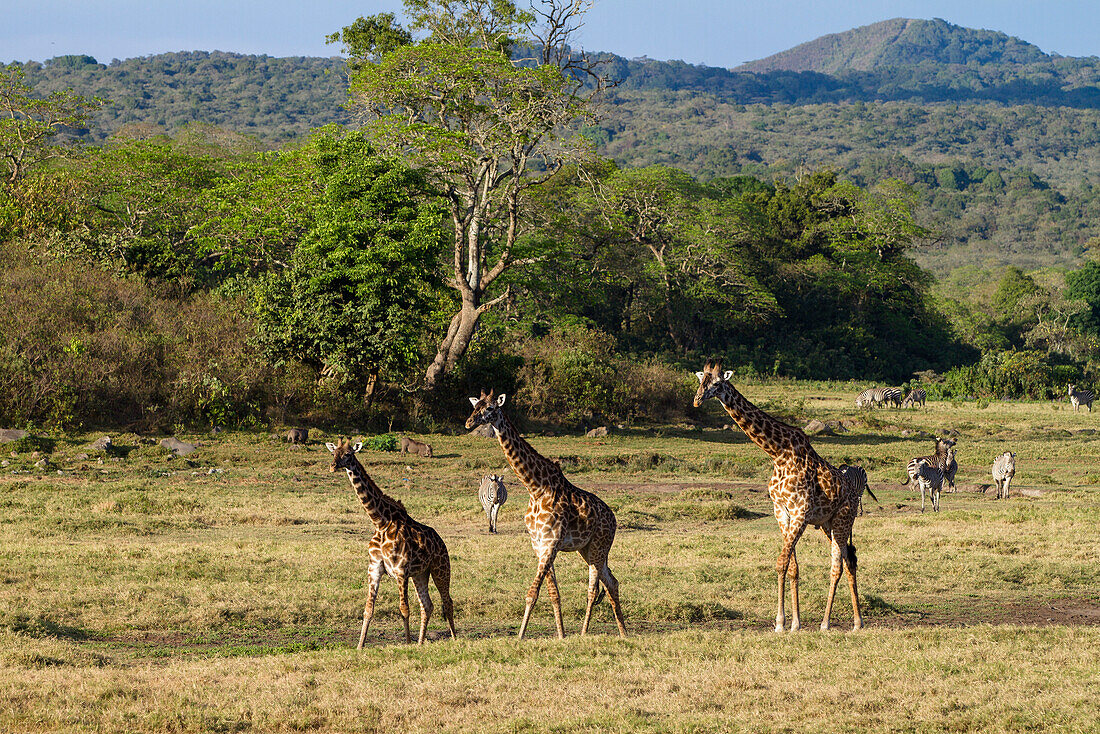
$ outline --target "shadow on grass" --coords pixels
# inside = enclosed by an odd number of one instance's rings
[[[47,638],[64,639],[76,641],[84,641],[95,638],[93,634],[83,629],[62,624],[46,618],[17,614],[2,625],[13,632],[22,634],[35,638]]]

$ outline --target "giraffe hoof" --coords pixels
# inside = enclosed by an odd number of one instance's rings
[[[781,623],[775,625],[775,632],[778,634],[782,634],[785,630],[784,625]]]
[[[824,623],[823,622],[820,626],[820,631],[824,632],[829,631],[830,627],[828,624]]]

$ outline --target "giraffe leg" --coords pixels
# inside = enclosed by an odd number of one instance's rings
[[[785,620],[784,598],[785,594],[785,582],[794,554],[795,546],[805,527],[804,523],[788,519],[784,527],[784,545],[778,558],[776,567],[778,579],[778,599],[775,632],[784,632]],[[799,622],[797,604],[797,562],[795,562],[792,583],[792,622],[791,631],[799,630]]]
[[[397,579],[399,594],[399,611],[403,619],[406,644],[411,643],[410,622],[410,609],[408,601],[408,575],[401,574]]]
[[[788,570],[787,577],[791,586],[790,597],[791,595],[792,621],[790,630],[793,632],[800,629],[800,612],[798,582],[799,580],[799,570],[796,549],[792,548],[790,563]]]
[[[449,558],[444,555],[442,563],[431,571],[431,575],[439,592],[441,600],[442,613],[447,623],[452,639],[456,639],[456,632],[453,613],[453,603],[449,592],[450,576],[450,567]]]
[[[827,631],[830,626],[832,608],[835,594],[838,584],[843,572],[843,563],[844,547],[835,533],[831,536],[831,560],[830,583],[824,615],[820,627],[821,631]]]
[[[561,604],[560,591],[556,579],[555,568],[551,566],[548,573],[546,581],[548,591],[554,616],[557,631],[559,639],[564,639],[565,634],[563,620]]]
[[[518,636],[519,640],[523,638],[527,628],[531,614],[538,597],[540,587],[545,577],[551,568],[557,551],[552,551],[540,560],[536,575],[527,593],[525,611]]]
[[[856,548],[851,544],[850,535],[844,550],[843,560],[848,571],[848,576],[853,612],[853,631],[861,629],[863,625],[862,620],[858,596],[857,583],[857,567]]]
[[[589,580],[586,611],[580,634],[583,636],[587,634],[593,608],[596,602],[599,585],[600,569],[590,563],[589,568]]]
[[[383,574],[383,564],[381,560],[372,560],[368,570],[369,578],[369,585],[368,598],[364,609],[363,622],[357,649],[362,649],[363,647],[368,628],[373,616],[374,608],[381,578]]]
[[[615,617],[620,637],[625,639],[627,635],[624,618],[621,608],[619,596],[619,585],[617,580],[613,575],[605,561],[601,571],[601,580],[605,589]]]
[[[428,579],[429,573],[426,571],[413,577],[414,586],[420,603],[421,611],[421,620],[418,638],[418,644],[422,645],[425,639],[429,620],[433,610],[433,604],[430,598],[429,592]]]

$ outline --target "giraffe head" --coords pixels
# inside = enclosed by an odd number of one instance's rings
[[[491,389],[488,394],[482,391],[480,398],[469,397],[473,410],[465,425],[467,430],[471,430],[482,424],[488,424],[496,427],[503,416],[501,409],[505,402],[507,396],[503,393],[495,397]]]
[[[326,446],[333,455],[333,460],[331,466],[331,471],[335,472],[341,469],[347,469],[351,467],[354,460],[354,454],[362,448],[362,441],[353,445],[348,441],[341,439],[340,444],[326,443]]]
[[[732,375],[732,371],[722,372],[720,361],[707,361],[703,371],[695,373],[700,383],[694,398],[694,406],[699,407],[706,400],[716,395],[719,387],[722,383],[727,382]]]

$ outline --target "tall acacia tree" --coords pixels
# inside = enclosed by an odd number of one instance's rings
[[[505,272],[525,259],[516,247],[525,225],[522,212],[525,193],[549,180],[565,163],[582,157],[589,149],[574,129],[604,86],[597,61],[570,47],[591,0],[538,0],[527,10],[519,10],[511,0],[404,0],[411,33],[400,28],[392,15],[383,14],[360,19],[328,39],[344,43],[349,59],[349,103],[380,150],[403,156],[410,164],[428,173],[443,195],[453,224],[454,271],[450,284],[458,292],[460,304],[425,376],[425,388],[433,389],[440,376],[451,371],[466,352],[482,314],[506,296],[486,297],[492,285]]]

